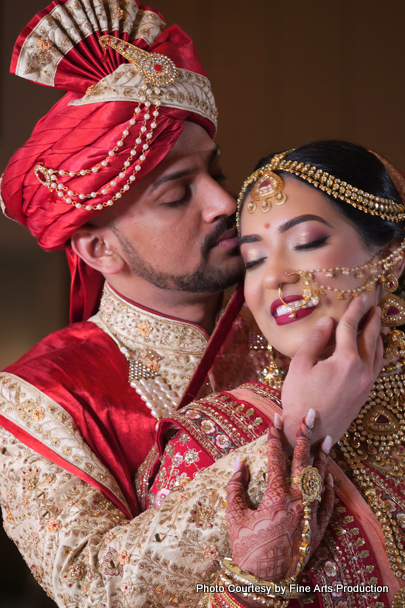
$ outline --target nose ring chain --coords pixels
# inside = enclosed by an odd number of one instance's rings
[[[305,307],[311,300],[314,306],[319,303],[321,296],[328,292],[335,293],[337,300],[344,300],[345,296],[352,297],[358,297],[365,291],[373,292],[377,282],[385,280],[385,275],[394,268],[403,260],[405,252],[405,239],[399,244],[398,248],[384,258],[376,261],[375,257],[365,264],[354,267],[318,268],[318,269],[302,271],[297,270],[286,274],[286,276],[298,275],[304,280],[304,290],[301,300],[293,304],[285,302],[282,295],[282,287],[285,283],[280,283],[279,288],[279,297],[282,303],[291,310],[290,317],[296,317],[296,310]],[[325,273],[326,278],[333,278],[343,275],[349,276],[351,273],[355,279],[364,278],[363,284],[356,288],[344,289],[322,284],[315,279],[315,273]]]

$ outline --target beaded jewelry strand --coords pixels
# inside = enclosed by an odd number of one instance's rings
[[[60,198],[70,205],[88,210],[100,210],[104,207],[112,206],[129,189],[146,158],[146,153],[153,137],[154,130],[157,126],[157,120],[161,103],[162,88],[174,82],[178,75],[176,66],[171,59],[163,55],[148,52],[113,36],[106,35],[99,38],[99,44],[107,51],[108,46],[123,56],[136,67],[144,82],[141,88],[142,93],[133,115],[116,144],[107,154],[104,160],[91,167],[83,168],[77,171],[50,168],[41,163],[35,166],[34,171],[37,178],[41,184],[47,187],[51,194],[55,193]],[[137,117],[144,108],[143,122],[133,147],[118,174],[100,190],[87,193],[75,191],[61,181],[59,177],[82,177],[91,173],[95,174],[107,167],[123,145],[137,121]],[[141,144],[142,153],[126,183],[116,188],[118,182],[125,179],[132,160],[136,155]],[[110,199],[102,203],[90,204],[85,202],[111,193]],[[151,105],[155,106],[152,117],[149,109]]]
[[[80,193],[72,190],[58,179],[63,176],[76,177],[84,176],[93,173],[97,173],[108,165],[122,146],[136,122],[136,118],[141,111],[141,102],[135,109],[133,116],[124,130],[121,139],[117,141],[116,146],[109,151],[104,160],[89,168],[84,168],[76,172],[47,168],[42,164],[37,165],[34,170],[38,180],[52,192],[56,192],[57,196],[69,204],[79,208],[83,207],[87,210],[100,210],[104,207],[112,206],[116,200],[120,199],[124,193],[130,189],[130,184],[136,180],[136,175],[141,169],[141,165],[146,158],[145,154],[149,147],[149,143],[153,136],[153,132],[157,125],[156,120],[159,115],[158,108],[161,102],[155,101],[156,109],[152,112],[153,118],[148,132],[147,122],[151,117],[149,113],[150,101],[145,101],[143,105],[146,110],[140,132],[131,151],[118,175],[105,186],[102,190],[89,193]],[[146,142],[142,146],[142,152],[134,169],[124,185],[107,201],[94,205],[86,204],[82,201],[107,195],[111,189],[117,185],[117,181],[124,179],[133,159],[136,155],[145,133]],[[143,85],[146,91],[147,86]]]

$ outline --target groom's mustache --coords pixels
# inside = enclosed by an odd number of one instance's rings
[[[236,226],[236,214],[232,214],[234,215],[224,218],[220,219],[210,235],[206,236],[203,241],[200,249],[203,259],[207,259],[210,249],[215,246],[222,236],[228,231]]]

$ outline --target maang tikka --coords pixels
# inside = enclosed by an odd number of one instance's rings
[[[287,200],[287,196],[283,193],[284,181],[279,175],[270,170],[267,165],[257,170],[245,181],[237,202],[237,209],[236,224],[239,235],[240,233],[240,209],[241,201],[248,186],[255,182],[247,208],[249,213],[254,213],[258,206],[263,213],[267,213],[271,208],[273,203],[277,205],[282,205]]]
[[[256,183],[252,190],[251,199],[247,207],[250,213],[254,212],[259,204],[262,212],[267,213],[271,208],[273,200],[276,205],[282,205],[286,200],[286,195],[282,193],[284,182],[280,176],[271,171],[267,170],[263,175]]]

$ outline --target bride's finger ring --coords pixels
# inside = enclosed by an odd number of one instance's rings
[[[311,503],[315,500],[320,500],[322,489],[322,479],[317,469],[312,466],[307,466],[299,476],[295,475],[290,477],[290,481],[300,486],[300,489],[302,493],[302,499],[304,503]]]

